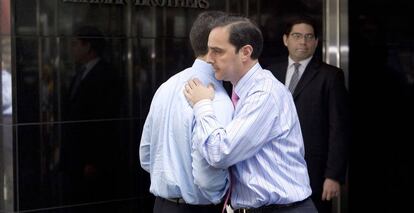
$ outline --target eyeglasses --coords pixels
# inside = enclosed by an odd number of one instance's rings
[[[304,34],[306,35],[299,33],[291,33],[290,36],[296,41],[302,40],[304,37],[305,41],[311,41],[315,39],[315,35],[313,34]]]

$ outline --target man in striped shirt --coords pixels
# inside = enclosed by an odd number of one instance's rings
[[[231,206],[238,212],[260,211],[271,212],[317,212],[310,198],[311,192],[306,163],[304,159],[304,146],[299,122],[292,96],[283,84],[276,80],[270,71],[262,69],[258,61],[263,45],[261,30],[247,18],[232,16],[227,16],[218,19],[209,35],[207,61],[213,65],[216,79],[232,82],[237,101],[233,119],[227,126],[223,126],[217,121],[211,100],[214,96],[214,88],[210,85],[206,87],[197,79],[189,80],[183,92],[193,108],[196,119],[196,124],[193,139],[194,145],[211,166],[219,168],[230,168],[231,177]]]

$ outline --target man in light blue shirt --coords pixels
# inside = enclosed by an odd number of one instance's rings
[[[209,36],[207,61],[214,66],[216,79],[230,81],[234,87],[233,91],[238,98],[232,122],[227,125],[221,124],[216,117],[218,112],[212,106],[211,97],[214,97],[214,89],[197,80],[190,80],[185,88],[184,93],[189,102],[194,105],[194,110],[196,121],[194,144],[209,164],[217,168],[229,168],[232,182],[231,187],[231,206],[238,212],[259,212],[310,213],[317,212],[309,196],[312,194],[306,164],[304,158],[304,146],[299,122],[294,103],[290,92],[267,70],[262,69],[258,61],[262,48],[263,40],[260,30],[247,18],[228,16],[217,19],[215,25]]]
[[[212,66],[204,61],[208,51],[207,46],[208,35],[211,29],[213,20],[218,17],[225,15],[223,12],[209,11],[200,14],[193,25],[190,34],[190,41],[197,58],[192,66],[173,76],[159,87],[154,96],[151,104],[150,111],[145,122],[140,145],[140,162],[143,169],[150,173],[151,179],[150,192],[156,196],[154,212],[220,212],[221,205],[210,205],[220,203],[229,185],[228,170],[210,166],[192,145],[192,138],[195,121],[193,111],[182,92],[187,81],[195,77],[199,79],[205,84],[212,83],[217,91],[211,105],[217,112],[217,118],[219,123],[226,125],[231,121],[234,109],[229,97],[223,87],[222,82],[215,79]]]

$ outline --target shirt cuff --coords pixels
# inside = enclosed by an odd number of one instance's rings
[[[196,119],[198,119],[206,115],[210,115],[214,114],[213,106],[212,105],[212,101],[209,99],[203,99],[196,103],[193,108]]]

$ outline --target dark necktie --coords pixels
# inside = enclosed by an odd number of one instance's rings
[[[77,71],[74,81],[72,85],[71,91],[70,98],[73,99],[77,91],[81,81],[82,81],[82,78],[86,69],[86,67],[84,66],[82,66],[79,71]]]
[[[294,63],[294,68],[295,66],[294,72],[291,79],[289,86],[289,89],[291,92],[293,94],[297,84],[299,80],[299,66],[302,64],[298,63]]]

